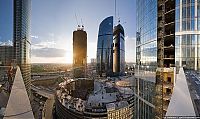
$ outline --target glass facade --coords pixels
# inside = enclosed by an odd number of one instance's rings
[[[107,76],[108,75],[112,74],[113,64],[113,55],[112,51],[113,37],[113,16],[109,16],[111,17],[108,17],[102,21],[99,27],[98,39],[97,48],[97,72],[101,77],[104,72]]]
[[[137,0],[137,20],[137,29],[136,54],[136,60],[137,64],[140,63],[143,67],[140,68],[144,69],[146,65],[147,66],[149,67],[145,70],[154,71],[156,71],[155,70],[157,66],[156,64],[157,60],[157,3],[156,5],[157,1],[155,0]]]
[[[153,111],[154,109],[153,100],[155,84],[157,63],[157,0],[136,0],[136,16],[137,27],[136,40],[136,63],[137,61],[136,70],[136,76],[138,76],[135,91],[136,95],[137,93],[134,110],[135,108],[135,118],[146,119],[152,119],[154,115]]]
[[[30,24],[31,0],[14,0],[14,32],[13,36],[14,46],[14,53],[17,64],[20,66],[20,70],[21,70],[24,81],[25,86],[29,95],[30,95],[30,87],[31,81],[30,83],[31,78],[31,74],[30,49],[31,44],[30,41]]]
[[[200,35],[198,30],[200,30],[200,0],[196,0],[198,1],[196,3],[195,0],[176,0],[176,17],[175,15],[176,21],[176,31],[175,35],[176,35],[175,41],[175,45],[176,51],[175,49],[176,56],[175,58],[176,62],[176,66],[182,66],[188,69],[192,69],[199,70],[200,68],[199,60],[200,58],[200,50],[199,41],[200,43],[199,35]]]

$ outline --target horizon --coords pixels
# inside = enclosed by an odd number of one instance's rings
[[[98,35],[99,25],[106,17],[111,16],[115,17],[114,6],[114,0],[110,1],[105,0],[92,2],[91,0],[84,2],[79,0],[73,1],[68,2],[64,0],[59,1],[49,0],[35,0],[32,1],[31,24],[31,63],[72,63],[73,59],[73,54],[72,37],[73,31],[77,29],[77,24],[81,24],[81,22],[84,24],[85,28],[84,30],[87,32],[87,45],[88,43],[87,56],[88,56],[87,61],[89,63],[91,58],[96,58],[97,43]],[[117,16],[120,16],[121,23],[125,30],[125,51],[126,57],[125,55],[126,62],[135,62],[135,47],[136,25],[136,13],[135,0],[128,0],[125,2],[117,1]],[[13,13],[12,9],[8,8],[12,7],[12,0],[2,0],[0,6],[0,16],[7,16],[4,18],[0,17],[0,24],[4,24],[0,30],[0,42],[6,42],[12,41],[13,29],[11,26],[13,21],[11,18]],[[75,13],[78,19],[76,23],[76,21]],[[77,8],[73,7],[75,6],[80,6]],[[117,19],[113,22],[116,23]],[[6,29],[5,31],[2,29]]]

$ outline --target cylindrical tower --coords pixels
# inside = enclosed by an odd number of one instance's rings
[[[73,60],[74,76],[76,78],[80,78],[85,77],[87,62],[87,33],[82,29],[78,29],[78,30],[73,32]]]

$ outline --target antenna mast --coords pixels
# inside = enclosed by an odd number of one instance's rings
[[[76,22],[79,29],[80,26],[78,22],[77,16],[75,12],[75,14]]]
[[[115,20],[115,26],[116,24],[117,17],[116,12],[116,0],[115,1],[115,18],[114,22]]]

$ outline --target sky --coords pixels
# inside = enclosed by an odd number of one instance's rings
[[[116,6],[116,16],[115,15],[115,0],[32,0],[31,17],[31,63],[72,63],[73,53],[72,39],[73,31],[77,29],[77,24],[83,24],[87,33],[87,37],[88,49],[87,48],[88,61],[89,63],[91,58],[96,58],[97,42],[99,25],[104,18],[108,17],[108,16],[120,17],[120,22],[124,28],[125,32],[126,56],[126,62],[135,62],[135,53],[136,19],[136,6],[135,0],[117,0]],[[4,17],[0,17],[0,24],[3,24],[3,26],[0,25],[0,43],[7,41],[12,41],[12,23],[12,10],[8,9],[12,7],[12,0],[0,0],[0,16],[6,16]],[[114,20],[117,21],[117,19]]]

